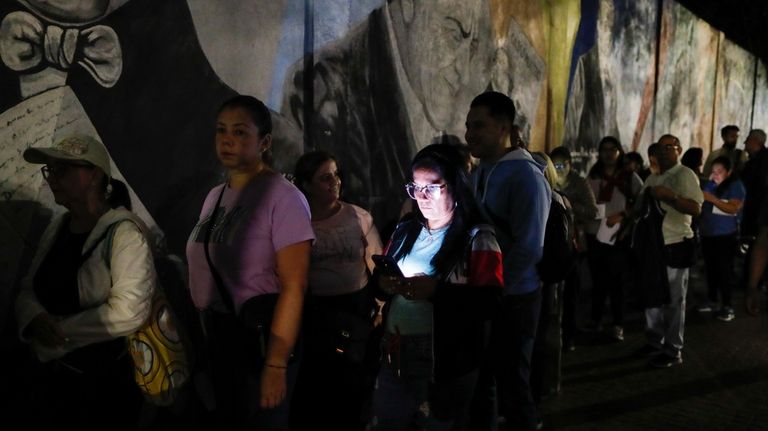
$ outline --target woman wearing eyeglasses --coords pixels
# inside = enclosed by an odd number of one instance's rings
[[[143,223],[129,211],[131,207],[127,189],[123,183],[110,178],[110,159],[102,143],[89,136],[69,136],[50,148],[28,148],[23,155],[27,162],[45,165],[40,169],[57,203],[69,210],[52,222],[43,235],[16,302],[16,316],[21,338],[28,342],[41,363],[40,387],[36,387],[38,397],[35,419],[43,422],[37,425],[83,429],[135,429],[143,398],[133,378],[133,364],[127,352],[124,336],[136,332],[148,317],[156,282],[151,249],[145,236]]]
[[[596,218],[585,226],[588,243],[588,258],[593,282],[592,297],[591,323],[588,328],[594,331],[602,331],[602,320],[606,299],[610,298],[612,317],[612,330],[610,335],[616,342],[624,341],[624,291],[627,280],[626,274],[629,269],[629,255],[625,245],[616,242],[616,235],[635,199],[639,194],[642,182],[637,174],[624,169],[624,150],[616,137],[606,136],[598,143],[598,160],[590,170],[587,180],[597,201],[598,213]]]
[[[406,185],[406,192],[417,204],[411,216],[403,219],[393,233],[385,253],[394,260],[401,274],[388,273],[377,267],[375,274],[382,299],[386,300],[384,323],[383,362],[374,396],[374,429],[448,429],[466,415],[477,379],[479,366],[485,357],[490,319],[503,284],[500,250],[492,228],[485,224],[472,194],[460,152],[450,145],[435,144],[426,147],[417,154],[411,164],[412,181]]]

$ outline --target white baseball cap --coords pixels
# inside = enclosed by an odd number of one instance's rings
[[[31,147],[26,149],[23,154],[24,159],[28,162],[35,164],[47,164],[57,161],[85,161],[98,167],[111,179],[110,158],[103,144],[93,137],[85,135],[73,135],[62,139],[56,143],[53,147]]]

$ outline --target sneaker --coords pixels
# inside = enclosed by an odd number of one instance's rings
[[[665,353],[654,356],[649,362],[649,366],[656,368],[669,368],[683,364],[681,356],[672,356],[666,353]]]
[[[612,332],[613,339],[619,342],[624,341],[624,333],[623,328],[624,327],[616,325],[618,326],[613,326],[613,334]]]
[[[713,309],[711,304],[709,303],[705,303],[701,305],[699,305],[696,309],[696,311],[700,313],[707,313],[712,312]]]
[[[735,316],[735,315],[734,311],[732,307],[724,307],[717,313],[716,318],[722,321],[727,322],[734,320]]]
[[[634,352],[634,356],[639,357],[651,357],[659,355],[662,353],[662,350],[650,344],[646,344]]]

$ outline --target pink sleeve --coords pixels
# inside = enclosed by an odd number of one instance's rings
[[[305,198],[302,193],[292,186],[288,186],[280,196],[275,204],[273,212],[272,235],[273,246],[276,251],[290,245],[309,240],[314,240],[315,236],[311,224],[311,214]]]

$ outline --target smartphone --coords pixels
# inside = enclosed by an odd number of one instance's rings
[[[401,271],[395,260],[391,256],[383,255],[372,255],[371,257],[376,266],[383,275],[388,276],[395,276],[405,278]]]

